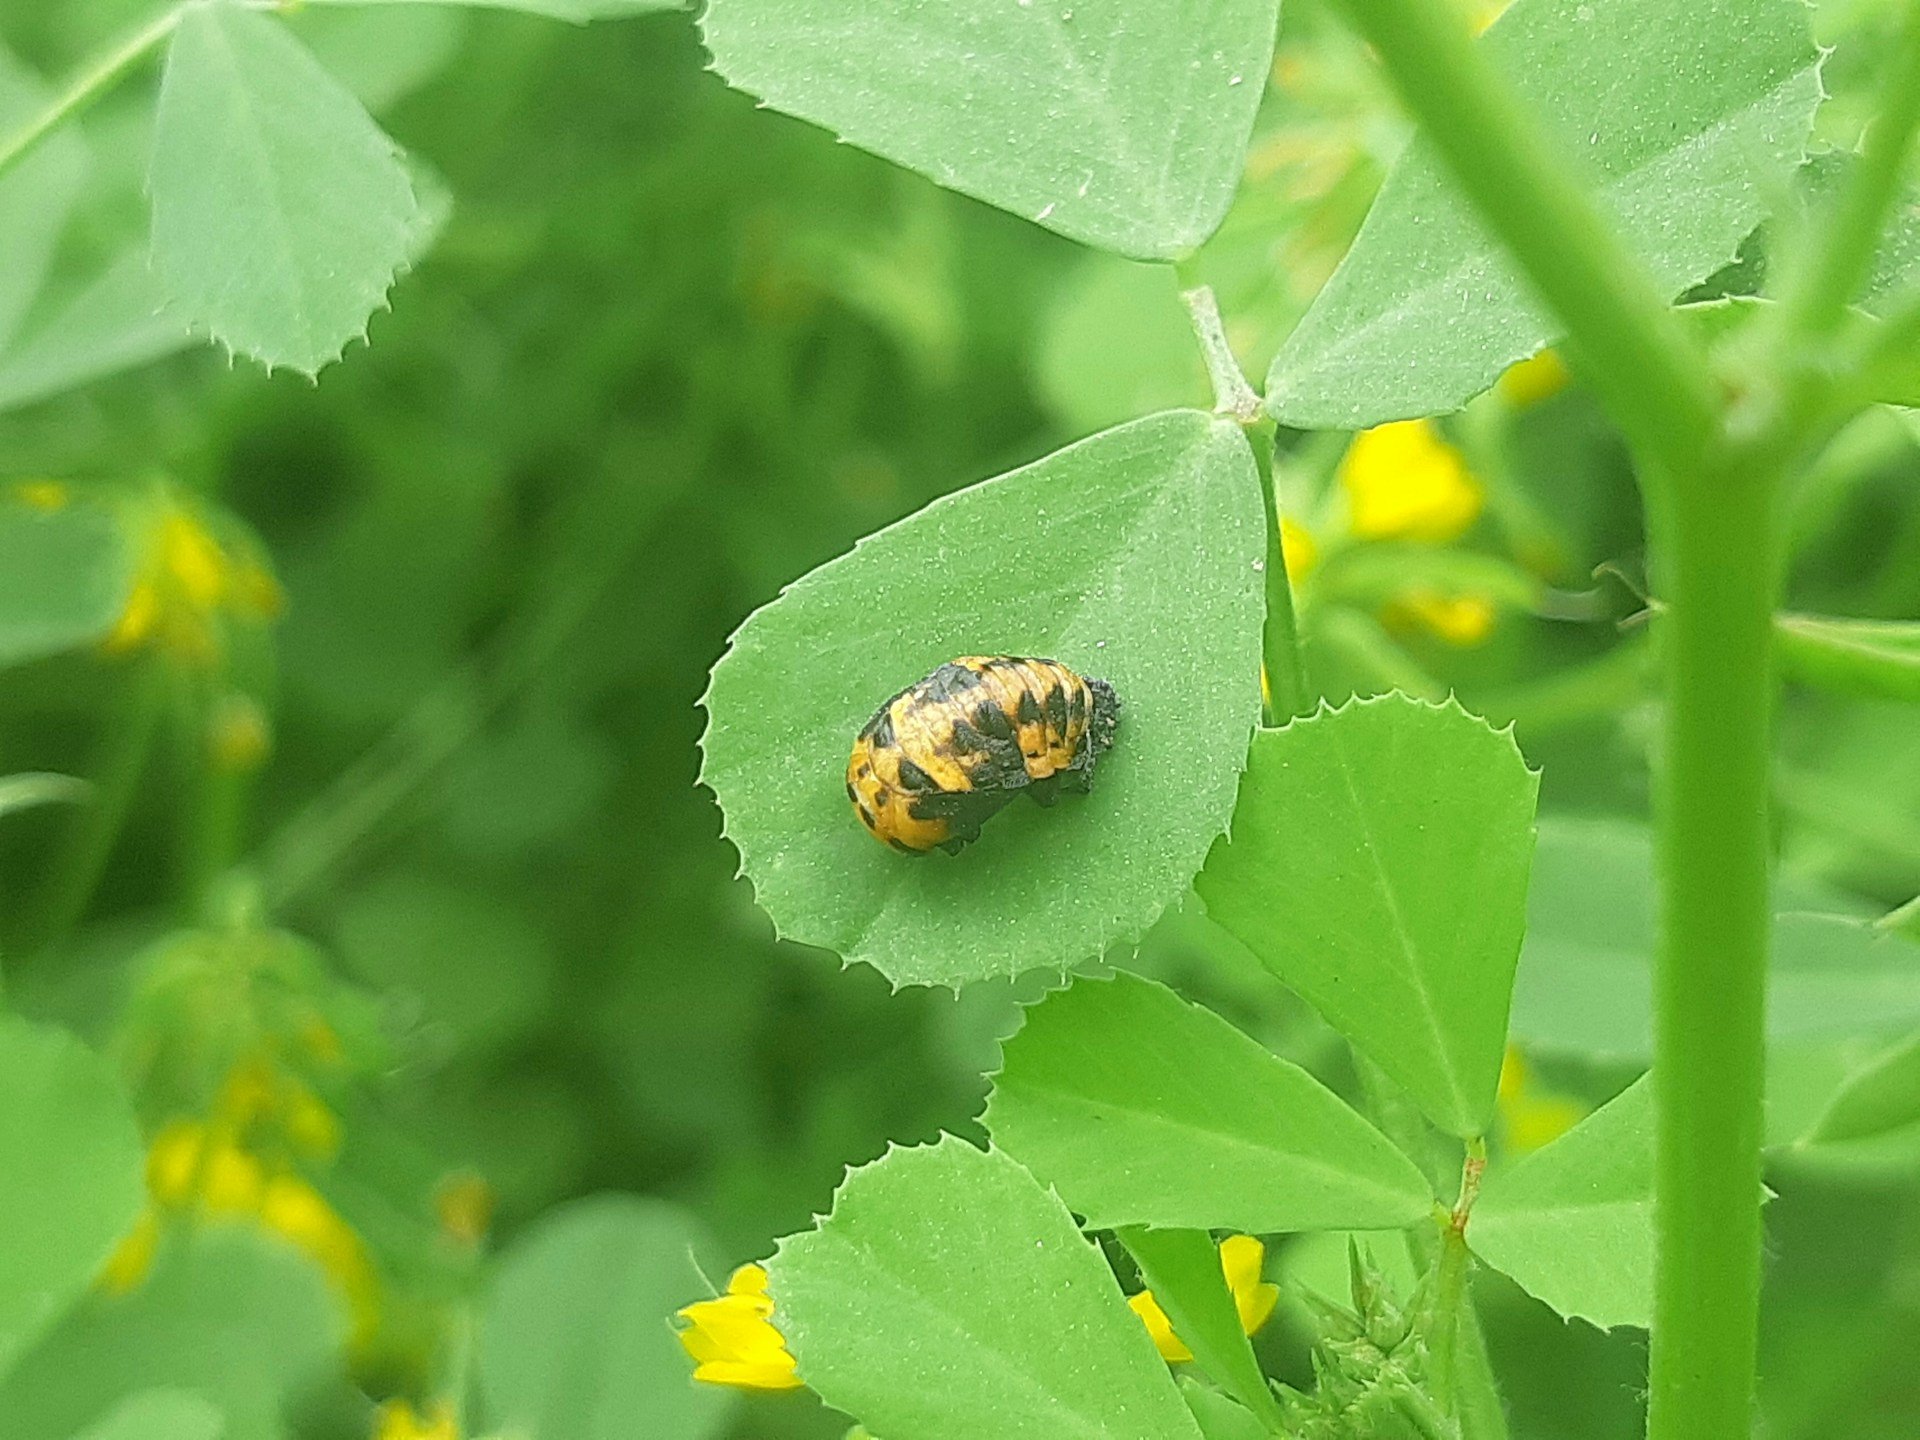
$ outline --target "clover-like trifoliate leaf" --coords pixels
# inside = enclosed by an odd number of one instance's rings
[[[1463,1137],[1482,1132],[1491,1119],[1525,917],[1537,783],[1509,732],[1498,732],[1451,701],[1438,706],[1394,694],[1317,713],[1257,736],[1229,840],[1217,846],[1196,886],[1211,914],[1400,1085],[1437,1125]]]
[[[731,84],[947,186],[1096,246],[1141,258],[1174,258],[1193,251],[1218,226],[1232,201],[1273,52],[1279,0],[1005,0],[992,4],[921,0],[877,5],[861,0],[712,0],[701,23],[717,69]]]
[[[1140,933],[1185,890],[1227,820],[1257,710],[1264,522],[1253,454],[1236,424],[1184,410],[1123,425],[934,503],[802,578],[743,624],[711,677],[702,779],[715,791],[757,897],[784,936],[871,963],[897,983],[949,984],[1077,963]],[[991,652],[1049,657],[1115,685],[1123,706],[1116,745],[1101,759],[1092,792],[1045,809],[1021,802],[1003,812],[959,855],[902,856],[875,842],[854,815],[844,785],[854,735],[886,698],[956,656]]]
[[[826,1402],[858,1419],[876,1435],[954,1440],[1200,1440],[1200,1432],[1139,1318],[1130,1311],[1103,1256],[1080,1232],[1065,1205],[1012,1159],[949,1137],[932,1146],[894,1151],[848,1176],[820,1228],[787,1239],[768,1266],[775,1321],[798,1361],[800,1375]]]

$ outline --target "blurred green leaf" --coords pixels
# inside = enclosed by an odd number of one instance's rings
[[[371,111],[377,115],[425,85],[452,61],[467,33],[466,15],[459,7],[430,3],[361,3],[348,7],[313,0],[287,17],[287,23],[320,63]]]
[[[1650,1077],[1641,1079],[1554,1142],[1488,1174],[1467,1228],[1468,1243],[1485,1262],[1501,1270],[1562,1315],[1583,1318],[1602,1327],[1651,1324],[1653,1267],[1654,1095]]]
[[[1070,276],[1049,310],[1036,358],[1038,384],[1050,404],[1069,428],[1089,430],[1114,425],[1157,409],[1210,404],[1210,387],[1204,360],[1180,294],[1180,283],[1173,266],[1135,262],[1090,252]]]
[[[930,1147],[897,1150],[846,1177],[829,1216],[814,1230],[786,1239],[769,1267],[776,1318],[807,1382],[827,1403],[857,1418],[878,1435],[912,1436],[919,1440],[1060,1440],[1198,1440],[1199,1432],[1141,1322],[1128,1308],[1103,1257],[1080,1233],[1066,1207],[1012,1159],[949,1137]]]
[[[0,1373],[80,1295],[133,1222],[144,1200],[143,1154],[132,1111],[109,1065],[66,1032],[0,1015],[0,1233],[8,1237],[0,1249]]]
[[[1632,822],[1552,819],[1541,824],[1525,947],[1516,983],[1512,1024],[1515,1040],[1557,1051],[1642,1064],[1651,1059],[1651,970],[1655,931],[1653,841],[1646,827]],[[1920,947],[1854,916],[1832,913],[1845,898],[1788,874],[1777,880],[1768,1030],[1773,1041],[1880,1033],[1920,1026]]]
[[[70,211],[79,192],[87,166],[87,149],[72,126],[53,132],[0,178],[0,269],[0,352],[4,349],[41,290]],[[52,94],[40,80],[0,45],[0,133],[9,133],[48,103]]]
[[[1841,1142],[1873,1137],[1920,1122],[1920,1035],[1911,1036],[1883,1049],[1851,1070],[1836,1090],[1829,1105],[1804,1137],[1806,1143]]]
[[[0,668],[71,650],[105,636],[121,612],[133,581],[134,558],[122,526],[109,507],[68,496],[50,507],[0,489]]]
[[[479,1374],[490,1426],[533,1440],[701,1440],[725,1428],[733,1407],[733,1392],[691,1382],[691,1364],[669,1325],[675,1309],[701,1298],[704,1287],[694,1257],[709,1243],[696,1221],[679,1207],[660,1201],[609,1195],[574,1202],[546,1215],[504,1254],[481,1320]]]
[[[220,1440],[225,1424],[220,1411],[206,1400],[185,1390],[157,1389],[130,1396],[102,1419],[90,1425],[73,1440]]]
[[[190,1390],[215,1406],[226,1422],[220,1440],[291,1440],[290,1412],[294,1399],[336,1369],[343,1330],[340,1313],[315,1267],[280,1239],[231,1225],[215,1225],[163,1248],[152,1274],[129,1295],[91,1297],[24,1358],[0,1386],[0,1415],[7,1417],[7,1440],[69,1440],[77,1431],[106,1419],[126,1398],[163,1387]]]
[[[1195,1361],[1250,1411],[1269,1420],[1278,1430],[1282,1416],[1254,1355],[1223,1270],[1220,1250],[1206,1230],[1126,1228],[1118,1234],[1140,1268],[1141,1278],[1166,1315],[1175,1335],[1191,1350]]]
[[[25,329],[9,347],[0,348],[0,412],[22,407],[119,371],[143,365],[188,347],[194,340],[186,321],[165,311],[165,298],[143,250],[127,252],[61,305]]]
[[[1263,524],[1253,458],[1237,426],[1196,412],[1170,412],[1107,432],[931,505],[794,583],[745,622],[713,672],[702,779],[715,791],[758,898],[783,935],[871,963],[897,983],[959,983],[1032,969],[1061,969],[1138,935],[1182,893],[1230,812],[1237,763],[1256,716]],[[854,817],[843,790],[848,751],[860,726],[887,697],[953,657],[986,652],[1048,656],[1114,684],[1124,705],[1117,742],[1092,793],[1045,810],[1021,804],[994,820],[981,840],[959,855],[901,856],[876,843]]]
[[[177,311],[234,351],[312,375],[340,356],[348,341],[364,335],[366,323],[412,255],[420,210],[398,149],[350,94],[276,20],[218,0],[185,11],[170,46],[158,107],[149,183],[153,202],[152,259]]]
[[[1270,1440],[1273,1432],[1254,1414],[1223,1394],[1189,1377],[1181,1377],[1181,1391],[1200,1428],[1204,1440]]]
[[[1775,621],[1776,652],[1788,678],[1828,691],[1906,701],[1920,701],[1920,621],[1848,619],[1783,613]]]
[[[43,772],[28,772],[0,777],[0,816],[49,803],[80,803],[85,801],[91,791],[87,783],[70,776]]]
[[[995,1142],[1029,1166],[1095,1228],[1135,1225],[1197,1229],[1228,1228],[1255,1234],[1297,1230],[1398,1228],[1426,1218],[1434,1201],[1416,1166],[1310,1073],[1276,1056],[1217,1016],[1151,981],[1121,974],[1110,980],[1080,980],[1028,1010],[1023,1028],[1007,1043],[985,1119]]]
[[[611,19],[657,12],[683,10],[687,8],[687,0],[311,0],[316,4],[352,6],[369,5],[443,5],[472,8],[513,10],[545,17],[579,23],[602,19]]]
[[[1517,0],[1480,42],[1559,143],[1597,182],[1598,198],[1665,291],[1676,294],[1725,264],[1802,162],[1821,86],[1806,8],[1795,0],[1710,0],[1683,6],[1649,0],[1593,5],[1581,0]],[[1268,378],[1268,404],[1279,420],[1303,428],[1355,429],[1398,418],[1449,412],[1489,386],[1503,369],[1555,340],[1560,332],[1459,191],[1427,142],[1417,139],[1396,163],[1348,256],[1275,359]]]
[[[1229,838],[1216,846],[1196,886],[1211,915],[1397,1082],[1437,1125],[1462,1137],[1483,1132],[1491,1117],[1524,921],[1537,783],[1509,732],[1498,732],[1451,701],[1438,706],[1394,694],[1321,712],[1257,736]]]
[[[406,872],[382,874],[341,902],[335,934],[340,955],[357,978],[386,990],[418,997],[425,1020],[449,1025],[466,1044],[483,1044],[538,1024],[544,1017],[553,965],[549,944],[521,910],[502,897],[465,885]]]
[[[1141,258],[1172,258],[1191,252],[1218,226],[1232,200],[1273,52],[1278,0],[1213,0],[1196,10],[1143,0],[1026,0],[992,7],[932,5],[878,7],[855,0],[712,0],[701,23],[717,69],[732,85],[938,182],[1098,247]]]

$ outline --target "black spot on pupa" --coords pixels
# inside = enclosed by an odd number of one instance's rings
[[[1072,722],[1077,725],[1085,720],[1087,712],[1087,693],[1084,689],[1076,687],[1072,694],[1070,704],[1070,714]]]
[[[951,748],[956,756],[975,754],[991,748],[987,737],[965,719],[955,719],[951,733]]]
[[[1021,725],[1037,723],[1043,718],[1040,707],[1031,691],[1023,690],[1020,696],[1016,711],[1016,717]]]
[[[902,758],[899,762],[898,771],[899,781],[902,788],[908,791],[917,793],[933,791],[937,788],[931,778],[923,769],[910,759]]]
[[[921,853],[912,847],[896,837],[888,837],[886,842],[891,849],[904,854],[916,854]]]
[[[1056,732],[1063,732],[1066,726],[1068,710],[1065,692],[1057,685],[1048,690],[1045,699],[1045,708],[1048,725]]]
[[[972,722],[982,733],[995,740],[1004,741],[1012,739],[1012,728],[1002,710],[991,702],[982,702],[973,712]]]

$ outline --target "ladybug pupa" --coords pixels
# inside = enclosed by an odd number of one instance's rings
[[[1057,660],[1008,656],[969,656],[953,660],[885,701],[855,739],[845,779],[848,796],[867,831],[899,853],[922,854],[937,848],[953,854],[978,837],[985,822],[1022,792],[1049,806],[1061,792],[1083,794],[1090,789],[1097,761],[1112,745],[1122,704],[1108,681],[1083,677]]]

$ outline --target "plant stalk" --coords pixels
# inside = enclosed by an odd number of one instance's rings
[[[188,5],[178,3],[160,14],[85,67],[49,104],[6,137],[0,139],[0,177],[25,158],[46,136],[87,109],[174,31]]]
[[[1283,724],[1310,711],[1318,699],[1306,672],[1304,652],[1285,561],[1278,499],[1273,470],[1276,425],[1270,420],[1250,426],[1247,432],[1258,470],[1266,522],[1266,551],[1264,561],[1266,611],[1262,642],[1262,663],[1270,696],[1264,704],[1267,725]]]
[[[1666,298],[1616,235],[1546,138],[1543,128],[1474,43],[1457,9],[1441,0],[1339,0],[1350,23],[1378,51],[1400,96],[1476,207],[1568,331],[1570,359],[1638,450],[1675,474],[1692,470],[1718,432],[1718,400],[1704,362],[1666,306]]]
[[[1806,254],[1805,262],[1790,272],[1778,306],[1774,356],[1784,374],[1817,365],[1821,342],[1834,333],[1847,306],[1869,278],[1888,216],[1897,198],[1907,157],[1920,126],[1920,5],[1908,4],[1880,93],[1875,119],[1865,138],[1859,160],[1842,193],[1839,210],[1819,249]]]
[[[1746,458],[1656,488],[1652,513],[1665,611],[1656,632],[1665,667],[1667,704],[1658,803],[1662,924],[1656,975],[1656,1295],[1651,1347],[1649,1440],[1710,1440],[1750,1434],[1760,1286],[1764,1011],[1769,930],[1769,782],[1777,458],[1750,452]]]

